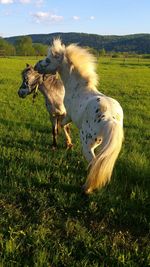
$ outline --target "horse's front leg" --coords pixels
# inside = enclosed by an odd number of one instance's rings
[[[61,118],[61,119],[60,123],[63,128],[65,134],[66,140],[67,149],[69,149],[73,146],[70,135],[70,128],[69,124],[71,121],[70,117],[66,114],[64,114]]]
[[[66,143],[67,149],[73,148],[71,147],[73,146],[72,141],[70,135],[70,125],[69,124],[65,124],[67,125],[63,125],[65,126],[63,127],[66,139]]]
[[[62,115],[61,118],[61,122],[60,122],[62,127],[63,127],[71,122],[71,119],[66,113]]]
[[[52,123],[52,131],[53,139],[52,148],[55,149],[57,148],[57,142],[58,128],[58,124],[56,116],[55,119],[53,116]]]

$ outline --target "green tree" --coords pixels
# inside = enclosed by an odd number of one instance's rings
[[[0,37],[0,56],[8,56],[15,55],[16,51],[15,52],[15,48],[11,43],[10,45],[7,41]]]
[[[99,52],[100,57],[101,56],[105,56],[106,52],[104,48],[102,48]]]
[[[47,45],[39,44],[41,43],[37,43],[33,44],[33,46],[35,51],[35,55],[39,56],[43,56],[47,55],[48,46]]]
[[[32,40],[31,37],[25,36],[26,37],[22,37],[18,39],[17,39],[15,44],[17,55],[30,56],[35,54],[35,52],[34,48],[32,44]]]

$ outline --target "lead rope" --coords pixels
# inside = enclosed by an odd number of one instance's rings
[[[56,72],[56,77],[57,81],[59,78],[59,74],[60,73]]]

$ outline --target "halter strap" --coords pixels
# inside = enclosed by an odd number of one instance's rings
[[[35,101],[36,96],[37,98],[38,92],[39,84],[37,84],[35,90],[34,89],[32,100],[34,104]],[[59,74],[57,71],[55,75],[56,80],[60,79],[59,78]],[[43,81],[47,79],[46,74],[44,75],[42,75],[42,79]],[[49,75],[48,74],[48,76],[49,76]]]

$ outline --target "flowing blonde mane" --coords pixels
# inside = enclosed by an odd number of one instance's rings
[[[83,78],[87,81],[89,89],[90,88],[95,89],[98,83],[98,76],[96,72],[96,57],[88,51],[88,49],[83,48],[79,46],[76,44],[71,44],[65,47],[62,43],[61,45],[61,40],[59,39],[55,39],[53,43],[52,49],[52,53],[64,53],[67,58],[71,64],[74,69],[78,71]]]

